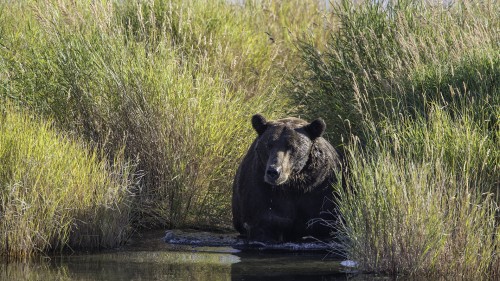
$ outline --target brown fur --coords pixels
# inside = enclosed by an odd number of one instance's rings
[[[321,136],[325,128],[324,122],[319,119],[309,123],[299,118],[287,118],[268,122],[260,115],[253,115],[252,124],[258,135],[240,165],[234,181],[232,202],[234,227],[245,237],[254,240],[278,242],[300,240],[303,236],[325,237],[329,235],[330,229],[318,223],[308,228],[308,223],[313,219],[319,218],[332,219],[325,213],[334,211],[332,184],[336,182],[335,172],[341,169],[339,156],[333,147]]]

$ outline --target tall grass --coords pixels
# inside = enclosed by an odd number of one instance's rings
[[[305,68],[299,68],[292,80],[293,86],[291,93],[307,115],[314,115],[320,111],[332,124],[330,137],[334,143],[341,143],[340,135],[347,137],[351,133],[358,135],[364,142],[374,122],[379,123],[391,115],[406,114],[425,114],[427,102],[451,103],[455,105],[474,106],[481,108],[473,118],[478,122],[489,122],[493,127],[496,119],[494,106],[498,104],[500,98],[496,94],[499,90],[500,57],[498,49],[500,23],[496,17],[499,7],[495,1],[478,2],[470,1],[458,1],[452,6],[433,5],[423,1],[402,0],[398,1],[382,1],[388,4],[366,1],[356,5],[349,1],[342,1],[332,9],[339,19],[339,28],[330,38],[326,50],[322,51],[305,41],[300,44],[301,55]]]
[[[25,112],[18,112],[7,106],[0,110],[0,191],[1,197],[0,216],[0,255],[4,257],[25,258],[37,253],[69,247],[75,248],[80,247],[92,248],[113,247],[124,241],[129,232],[129,178],[131,169],[120,154],[116,155],[113,164],[101,159],[100,151],[89,149],[83,144],[56,132],[51,124],[31,117]]]
[[[289,108],[289,98],[280,91],[285,83],[284,76],[295,66],[297,51],[293,44],[295,35],[306,30],[319,32],[312,42],[322,42],[324,31],[331,23],[330,18],[322,16],[317,1],[248,1],[243,5],[233,5],[226,1],[56,1],[46,0],[2,3],[0,26],[0,92],[3,98],[53,120],[58,128],[81,137],[93,146],[104,149],[110,158],[123,146],[126,158],[137,162],[140,184],[134,200],[133,219],[135,225],[179,227],[185,226],[214,227],[227,225],[230,220],[230,187],[238,162],[254,136],[247,121],[252,114],[260,112],[273,117]]]
[[[226,226],[230,220],[230,186],[238,163],[254,136],[247,119],[258,111],[271,118],[293,113],[313,118],[324,117],[329,125],[328,136],[334,145],[350,140],[345,147],[350,170],[346,190],[338,188],[344,224],[339,226],[339,237],[345,241],[345,255],[360,262],[361,269],[388,273],[446,275],[473,278],[497,277],[500,267],[498,254],[500,236],[498,227],[500,175],[500,94],[499,5],[494,1],[462,1],[446,6],[417,1],[389,1],[386,6],[372,1],[357,4],[341,0],[330,15],[320,11],[318,1],[247,1],[241,6],[222,1],[168,1],[65,1],[43,0],[0,3],[0,99],[3,107],[1,160],[10,165],[2,165],[0,173],[9,196],[3,198],[2,205],[22,225],[13,233],[13,221],[2,218],[3,253],[20,256],[66,245],[113,245],[127,216],[135,226],[202,227]],[[136,162],[137,174],[132,183],[125,160]],[[77,199],[84,205],[44,204],[52,201],[72,202]],[[134,196],[128,207],[124,195],[132,185]],[[40,215],[51,223],[36,224],[33,215]],[[52,210],[60,205],[68,215]],[[26,136],[26,141],[12,141],[19,135]],[[26,161],[40,156],[43,161]],[[41,119],[54,120],[51,126]],[[20,112],[10,110],[13,104]]]
[[[454,120],[447,111],[435,105],[429,114],[429,118],[407,119],[389,127],[386,135],[377,135],[374,143],[362,149],[355,142],[349,146],[348,160],[350,165],[349,190],[340,189],[340,210],[345,220],[340,235],[346,239],[346,252],[349,257],[358,261],[365,270],[395,274],[438,275],[465,278],[484,278],[498,276],[500,263],[498,252],[500,241],[498,222],[498,189],[496,193],[490,192],[498,188],[500,165],[499,141],[492,138],[468,120],[471,116],[464,115]]]
[[[306,115],[325,114],[329,124],[333,124],[328,135],[335,145],[346,141],[346,155],[349,165],[346,189],[336,187],[340,197],[339,207],[344,218],[338,234],[345,243],[345,253],[348,258],[359,261],[361,270],[398,274],[450,276],[458,278],[498,278],[500,270],[500,230],[498,217],[500,212],[500,123],[500,45],[498,12],[500,7],[496,1],[462,1],[446,6],[419,1],[390,1],[384,5],[370,0],[356,5],[349,1],[342,1],[332,9],[339,18],[339,26],[323,51],[308,42],[300,43],[303,65],[293,77],[293,96]]]

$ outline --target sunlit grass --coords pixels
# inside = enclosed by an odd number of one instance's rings
[[[31,117],[26,113],[13,111],[9,106],[0,111],[0,173],[1,202],[0,235],[1,255],[5,257],[25,258],[37,253],[69,247],[83,247],[90,248],[113,247],[123,242],[129,232],[129,181],[130,169],[118,153],[113,164],[104,161],[98,151],[92,151],[80,142],[76,141],[57,133],[50,124]]]

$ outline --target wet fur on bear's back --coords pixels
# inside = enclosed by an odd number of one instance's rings
[[[233,222],[235,229],[248,239],[274,242],[297,241],[306,236],[313,236],[317,238],[323,238],[328,236],[331,229],[317,222],[308,228],[308,223],[317,218],[332,219],[328,212],[335,212],[333,200],[332,184],[336,182],[335,172],[341,169],[339,156],[333,147],[321,136],[325,128],[324,122],[319,119],[310,123],[298,118],[287,118],[274,121],[266,121],[262,115],[253,115],[252,120],[252,125],[257,133],[257,137],[249,148],[238,169],[233,185],[232,209],[233,213]]]

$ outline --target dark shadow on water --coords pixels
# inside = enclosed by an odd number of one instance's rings
[[[231,265],[231,280],[325,280],[347,280],[348,275],[339,264],[339,261],[328,258],[325,254],[316,253],[312,254],[303,253],[255,252],[242,252],[236,255],[240,256],[241,261]]]

